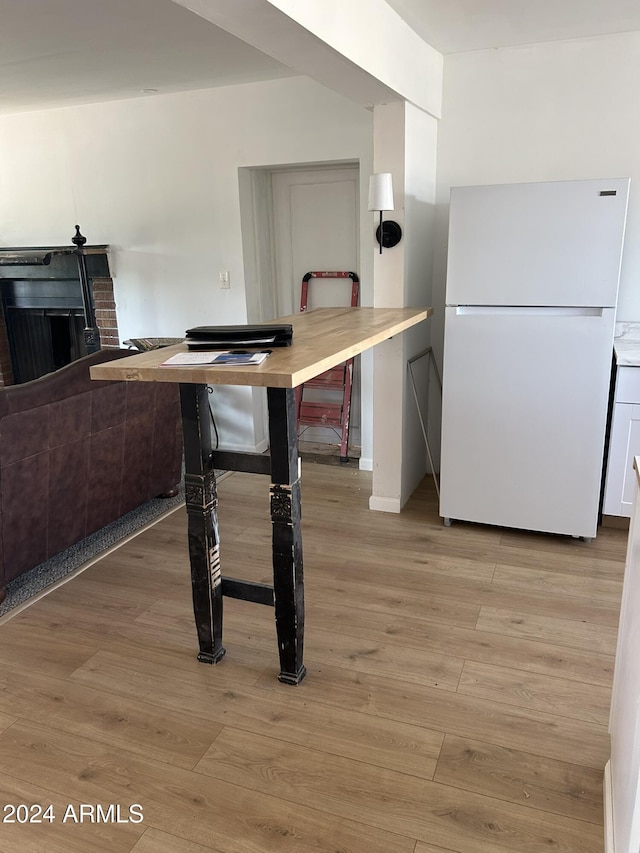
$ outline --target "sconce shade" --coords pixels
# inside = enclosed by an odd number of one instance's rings
[[[390,211],[394,210],[392,175],[391,173],[377,173],[370,176],[369,191],[369,200],[368,209],[372,211]]]

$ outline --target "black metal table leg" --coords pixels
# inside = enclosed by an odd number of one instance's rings
[[[198,661],[215,664],[224,656],[225,650],[222,644],[223,603],[219,553],[216,480],[212,455],[213,451],[207,385],[181,383],[180,387],[185,461],[185,488],[188,519],[188,536],[194,612],[200,651],[198,655]]]
[[[301,520],[300,484],[298,464],[297,431],[294,389],[269,387],[267,391],[271,463],[270,507],[271,511],[275,613],[281,673],[278,678],[283,683],[297,684],[305,677],[306,670],[303,664],[304,617],[304,597]]]

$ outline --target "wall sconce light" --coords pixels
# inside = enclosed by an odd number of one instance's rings
[[[376,238],[379,242],[381,254],[383,246],[389,248],[397,245],[402,237],[402,231],[400,225],[394,221],[388,220],[383,222],[383,211],[394,211],[392,176],[391,173],[377,173],[370,176],[369,191],[369,199],[368,210],[373,211],[378,211],[380,215],[380,223],[376,231]]]

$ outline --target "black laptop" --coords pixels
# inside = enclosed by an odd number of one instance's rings
[[[291,324],[204,326],[195,327],[186,331],[186,342],[190,350],[224,350],[241,348],[285,347],[291,345],[293,336],[293,328]]]

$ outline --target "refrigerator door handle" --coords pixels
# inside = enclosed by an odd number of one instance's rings
[[[455,310],[456,316],[529,316],[552,317],[602,317],[606,309],[602,307],[556,306],[511,306],[457,305]]]

